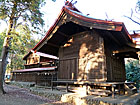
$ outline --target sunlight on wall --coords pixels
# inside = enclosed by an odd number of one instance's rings
[[[105,77],[105,63],[104,46],[104,42],[102,38],[94,33],[91,34],[94,34],[94,37],[88,36],[89,37],[89,41],[85,43],[82,44],[80,48],[79,57],[79,73],[78,80],[84,80],[95,79],[99,80],[97,79],[103,79],[104,81]]]
[[[73,42],[73,37],[66,43],[65,43],[64,47],[66,47],[71,46],[71,45]]]

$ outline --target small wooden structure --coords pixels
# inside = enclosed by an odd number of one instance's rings
[[[133,35],[132,33],[131,36],[133,40],[136,44],[136,48],[140,48],[140,33],[135,33],[135,31]],[[138,52],[137,53],[140,60],[140,51]],[[140,61],[139,62],[140,64]]]
[[[56,80],[57,76],[57,63],[58,57],[47,54],[43,54],[45,53],[31,51],[31,52],[26,55],[23,59],[26,60],[25,69],[21,70],[14,70],[13,73],[13,80],[17,81],[28,82],[34,82],[38,85],[51,85],[51,81],[54,80]]]
[[[136,48],[140,48],[140,33],[135,33],[135,31],[133,35],[132,33],[131,36],[133,40],[136,44]]]
[[[71,3],[67,1],[61,11],[60,14],[54,24],[49,30],[46,35],[33,49],[35,52],[39,52],[59,57],[57,80],[53,82],[62,83],[79,83],[92,85],[94,84],[99,85],[103,84],[103,86],[109,84],[112,86],[113,82],[117,85],[118,84],[123,85],[126,79],[125,74],[125,69],[124,58],[132,57],[133,58],[138,58],[137,52],[139,51],[128,32],[125,26],[122,22],[118,22],[103,20],[95,19],[84,15],[76,8]],[[27,65],[24,66],[28,69],[30,63],[34,63],[38,62],[38,55],[32,62],[31,50],[28,54],[28,59],[25,55],[24,60],[26,57]]]
[[[34,52],[36,51],[31,50],[31,52],[24,56],[23,60],[26,60],[25,69],[31,68],[44,67],[48,67],[57,66],[57,64],[56,63],[58,62],[55,62],[59,59],[58,57],[51,55],[39,52]]]

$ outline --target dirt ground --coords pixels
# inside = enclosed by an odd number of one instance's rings
[[[23,88],[19,88],[15,86],[7,85],[6,84],[4,88],[6,92],[6,94],[0,96],[0,105],[49,105],[47,104],[52,105],[54,103],[60,104],[58,103],[60,102],[55,102],[55,100],[51,100],[47,99],[47,98],[32,94],[29,90]],[[68,104],[64,104],[62,105],[66,105]]]
[[[32,94],[30,89],[20,88],[18,86],[12,85],[5,85],[5,87],[4,88],[7,93],[3,95],[0,96],[0,105],[74,105],[70,103],[64,103],[60,101],[53,100],[49,100],[52,99],[50,98],[51,96],[47,98],[42,96],[38,96],[38,95]],[[82,98],[78,96],[80,98],[75,98],[81,100],[82,103],[82,100],[87,99],[87,101],[90,100],[96,101],[97,100],[99,101],[100,100],[104,102],[107,104],[103,104],[104,105],[109,105],[108,103],[110,103],[110,105],[116,105],[117,105],[116,103],[120,104],[118,103],[122,103],[121,105],[140,105],[140,100],[136,104],[136,100],[140,98],[140,94],[138,93],[130,96],[115,96],[115,99],[110,97],[104,97],[94,96],[90,95],[92,96],[87,96]],[[56,93],[59,91],[51,91],[47,89],[42,89],[40,90],[36,90],[40,93],[37,93],[40,95],[41,91],[42,92],[44,93],[46,91],[47,91],[46,93],[48,96],[48,92],[51,93],[55,92]],[[75,97],[75,94],[71,95],[73,94],[66,94],[63,96],[67,96],[62,98],[66,98],[68,95],[68,99],[70,97]],[[77,103],[77,105],[80,105],[80,104],[81,103]],[[86,104],[81,104],[81,105],[85,105]],[[51,98],[53,99],[55,99],[55,98]],[[99,104],[101,105],[103,105],[101,104]],[[113,104],[114,103],[116,104]]]

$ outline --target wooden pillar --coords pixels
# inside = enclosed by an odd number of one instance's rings
[[[123,93],[125,96],[125,82],[123,85]]]
[[[122,84],[118,84],[119,96],[120,94],[120,88],[121,90],[120,85]]]
[[[66,83],[66,92],[68,92],[68,83]]]
[[[51,89],[53,92],[53,81],[51,81]]]
[[[36,76],[35,81],[36,86],[37,84],[37,80],[38,74],[36,72],[35,78]]]
[[[116,85],[112,84],[112,98],[115,98],[115,89]]]
[[[54,73],[52,73],[52,76],[51,81],[55,80],[54,79]]]
[[[89,87],[87,83],[86,85],[86,95],[90,94],[89,93]]]

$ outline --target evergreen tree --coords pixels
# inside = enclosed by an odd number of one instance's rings
[[[128,82],[135,82],[136,83],[136,87],[139,88],[140,86],[140,70],[139,61],[137,60],[133,60],[129,61],[125,66],[126,70],[126,78]]]
[[[41,27],[39,26],[43,26],[44,22],[42,18],[42,14],[43,15],[40,11],[40,7],[44,5],[44,0],[0,0],[0,19],[5,20],[8,22],[8,28],[7,26],[6,36],[4,40],[1,56],[0,63],[0,93],[5,93],[3,87],[3,82],[5,73],[6,63],[6,59],[10,48],[12,37],[12,32],[14,32],[14,29],[20,25],[25,24],[27,25],[25,26],[31,26],[35,29],[40,29]]]
[[[25,62],[23,60],[24,55],[28,53],[26,52],[30,52],[28,51],[32,49],[30,48],[33,48],[39,40],[35,40],[31,35],[31,32],[29,28],[25,25],[20,25],[14,30],[15,31],[11,34],[12,38],[10,49],[8,59],[9,57],[9,63],[7,69],[8,70],[12,71],[13,70],[22,69],[24,68],[24,64]]]

